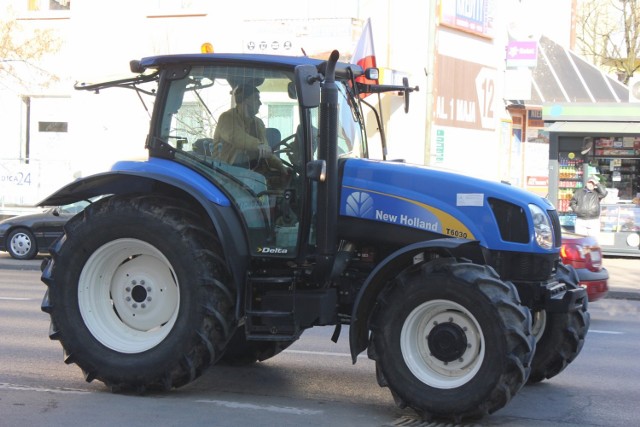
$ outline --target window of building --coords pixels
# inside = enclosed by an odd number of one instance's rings
[[[70,10],[71,6],[71,0],[27,0],[27,11],[45,11],[66,10]]]
[[[38,132],[68,132],[68,122],[44,122],[40,121],[42,122],[38,122]]]

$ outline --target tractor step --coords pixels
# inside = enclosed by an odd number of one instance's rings
[[[253,340],[276,341],[293,340],[300,335],[300,329],[297,323],[293,312],[266,310],[251,310],[246,312],[247,317],[246,320],[247,338]]]
[[[293,340],[300,335],[301,331],[295,315],[295,289],[293,277],[251,277],[249,281],[249,291],[246,296],[245,305],[247,339],[251,340],[272,341],[284,341]],[[273,299],[266,296],[275,291],[279,296],[277,304],[273,305]],[[266,304],[265,300],[271,302]]]

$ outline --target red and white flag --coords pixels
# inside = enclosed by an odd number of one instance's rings
[[[359,65],[364,69],[377,67],[371,25],[371,19],[368,18],[363,29],[363,31],[357,44],[352,56],[351,63]],[[377,80],[366,79],[363,75],[356,79],[356,81],[367,84],[378,84]]]

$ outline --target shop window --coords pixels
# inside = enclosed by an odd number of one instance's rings
[[[199,16],[206,15],[206,11],[204,3],[202,1],[194,0],[156,0],[151,4],[155,4],[150,8],[153,12],[146,17],[151,18],[161,18],[183,16]]]
[[[70,10],[71,6],[71,0],[27,0],[27,11],[43,11]]]
[[[38,122],[38,132],[51,132],[66,133],[68,130],[68,122]]]

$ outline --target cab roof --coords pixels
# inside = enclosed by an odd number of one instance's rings
[[[141,67],[148,69],[158,69],[177,64],[186,64],[202,65],[209,64],[214,65],[217,63],[228,65],[262,66],[278,68],[288,68],[292,70],[297,66],[302,65],[312,65],[322,71],[327,61],[303,56],[291,56],[259,54],[221,53],[204,54],[200,53],[193,54],[183,54],[161,55],[142,58],[139,62]],[[365,72],[359,65],[348,63],[338,62],[336,66],[336,77],[345,79],[350,77],[349,69],[355,78],[361,75]]]

